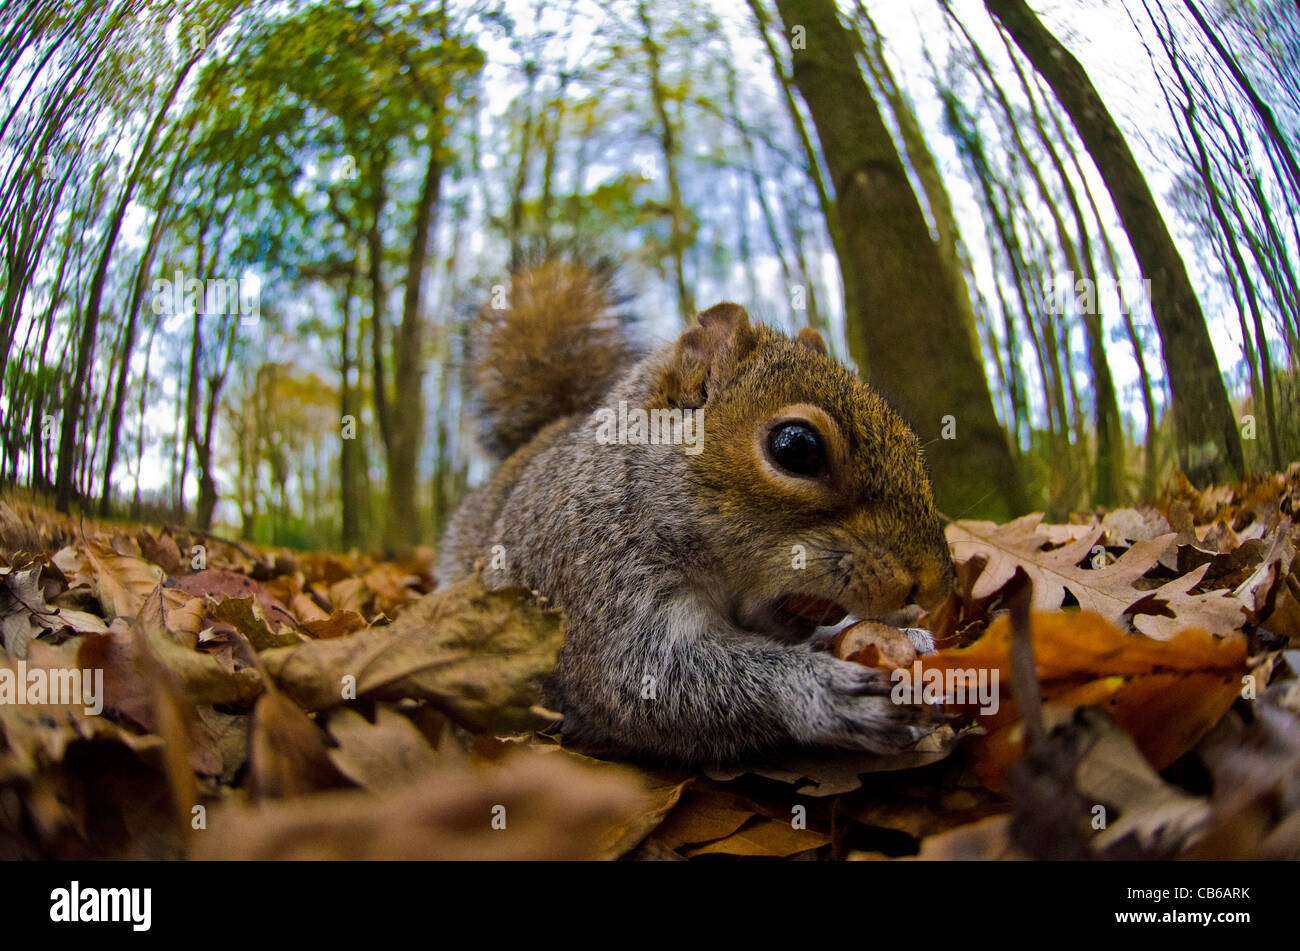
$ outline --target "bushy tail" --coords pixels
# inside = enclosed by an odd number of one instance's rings
[[[476,312],[471,335],[471,366],[480,426],[480,439],[485,449],[502,458],[520,448],[549,423],[564,416],[589,411],[636,356],[625,333],[626,319],[619,315],[610,271],[561,260],[550,260],[515,271],[506,299],[490,300]]]

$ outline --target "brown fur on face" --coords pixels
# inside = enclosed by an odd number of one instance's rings
[[[743,626],[783,633],[769,616],[772,603],[792,594],[836,604],[857,617],[883,616],[911,602],[932,607],[948,592],[951,562],[915,435],[872,389],[846,367],[830,358],[816,333],[805,329],[795,340],[764,326],[753,327],[742,307],[722,303],[701,316],[700,327],[685,334],[658,382],[652,404],[704,408],[704,450],[686,459],[689,477],[709,513],[703,531],[730,589],[722,594]],[[767,456],[766,437],[775,424],[803,421],[819,432],[829,463],[825,477],[809,478],[786,473]]]

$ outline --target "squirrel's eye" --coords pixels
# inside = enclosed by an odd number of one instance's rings
[[[792,474],[805,477],[818,477],[826,472],[826,459],[822,439],[815,429],[804,423],[788,423],[772,429],[768,439],[768,452],[771,459],[783,469]]]

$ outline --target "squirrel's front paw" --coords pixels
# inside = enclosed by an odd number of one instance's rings
[[[889,672],[825,656],[828,666],[824,671],[826,688],[823,695],[824,705],[812,724],[818,736],[811,742],[883,754],[896,753],[907,749],[934,730],[943,720],[941,713],[934,708],[896,702],[892,697],[893,683]]]

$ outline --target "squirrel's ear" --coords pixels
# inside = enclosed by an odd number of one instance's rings
[[[738,363],[757,346],[757,336],[743,307],[724,301],[699,314],[698,326],[684,332],[678,340],[672,360],[664,372],[654,395],[653,402],[674,407],[695,408],[705,404],[711,387],[717,388],[730,377]]]
[[[796,341],[807,348],[823,356],[828,356],[828,351],[825,342],[819,332],[810,327],[803,327],[796,336]]]

